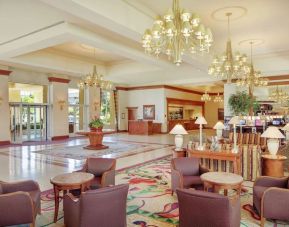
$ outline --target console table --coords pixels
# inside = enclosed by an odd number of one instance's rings
[[[237,174],[241,175],[241,154],[240,152],[236,153],[233,153],[229,151],[217,151],[205,150],[201,151],[195,150],[188,150],[187,153],[188,153],[188,157],[194,157],[199,158],[212,160],[231,161],[233,164],[233,172]]]

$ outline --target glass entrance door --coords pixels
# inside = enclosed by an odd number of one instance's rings
[[[13,143],[20,143],[26,141],[47,141],[47,106],[38,104],[29,104],[19,103],[17,104],[10,104],[11,126],[10,125],[11,131],[11,138]]]

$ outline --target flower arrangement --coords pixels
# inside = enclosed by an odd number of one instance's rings
[[[102,129],[104,124],[103,122],[99,117],[95,116],[90,122],[89,125],[90,129]]]

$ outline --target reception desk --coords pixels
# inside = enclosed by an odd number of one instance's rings
[[[168,131],[171,131],[176,124],[180,124],[187,130],[199,129],[197,128],[200,126],[195,124],[195,120],[187,120],[179,119],[177,120],[169,120],[168,123]]]
[[[143,120],[129,120],[128,123],[128,130],[129,134],[138,135],[151,135],[155,133],[161,133],[161,123],[153,123],[153,121]]]

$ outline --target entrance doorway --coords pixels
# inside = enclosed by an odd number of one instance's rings
[[[47,105],[43,104],[38,104],[16,103],[10,103],[10,121],[11,143],[21,143],[27,141],[47,141]]]

